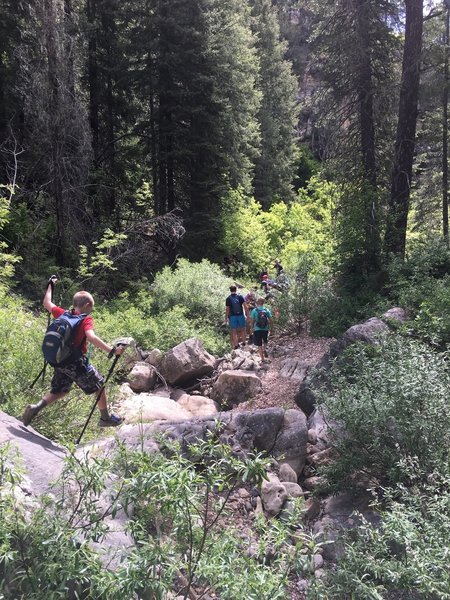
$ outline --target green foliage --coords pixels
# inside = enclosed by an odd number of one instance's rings
[[[401,461],[415,460],[420,471],[430,473],[448,464],[450,436],[450,417],[447,409],[450,375],[446,359],[423,344],[393,334],[381,337],[377,346],[358,344],[352,345],[334,367],[330,383],[322,390],[321,401],[331,421],[336,423],[334,441],[338,456],[336,463],[325,470],[333,489],[344,489],[354,484],[353,476],[363,474],[382,486],[408,481],[410,475],[402,467]]]
[[[117,234],[108,228],[104,232],[100,241],[93,241],[94,250],[91,256],[89,256],[88,248],[84,245],[81,245],[79,250],[80,258],[80,263],[78,269],[78,275],[82,278],[90,278],[102,271],[112,271],[117,269],[111,257],[111,251],[125,241],[128,237],[124,234]]]
[[[360,525],[344,536],[345,554],[330,577],[317,587],[314,597],[318,600],[341,600],[345,598],[363,598],[369,600],[379,600],[393,598],[401,600],[445,600],[450,598],[450,581],[447,552],[450,542],[450,524],[449,513],[450,505],[449,480],[447,475],[441,476],[433,474],[425,486],[411,490],[402,487],[386,490],[384,502],[375,504],[374,509],[379,511],[381,523],[373,526],[363,518]],[[412,472],[416,471],[418,465],[410,465]]]
[[[217,326],[224,321],[224,301],[229,292],[229,287],[233,282],[223,274],[219,267],[205,259],[197,263],[191,263],[185,259],[180,259],[174,270],[167,267],[157,274],[151,288],[152,301],[155,312],[159,314],[172,308],[177,305],[185,307],[190,318]]]
[[[192,302],[190,307],[178,304],[175,298],[172,306],[155,314],[155,300],[156,296],[146,291],[142,291],[133,299],[126,293],[96,309],[96,329],[101,337],[105,339],[111,339],[132,336],[139,346],[145,349],[158,348],[164,352],[185,340],[196,336],[201,340],[208,351],[216,355],[222,355],[228,346],[223,335],[212,320],[208,321],[208,312],[198,312],[196,318],[191,316],[193,305],[199,303],[200,297],[192,297]],[[172,292],[176,294],[176,288],[172,279],[172,272],[168,269],[161,273],[160,282],[167,301]],[[224,309],[225,295],[222,295],[220,307],[223,315]],[[209,307],[215,309],[211,296],[206,303],[210,302]],[[162,274],[167,275],[163,280]],[[178,302],[182,301],[181,297]]]
[[[0,238],[0,291],[5,291],[10,283],[11,279],[14,274],[14,265],[20,261],[20,257],[8,251],[8,244]],[[5,227],[8,224],[10,216],[10,206],[11,200],[1,195],[4,190],[9,191],[11,198],[13,191],[9,186],[0,185],[0,235],[2,234]]]
[[[131,451],[122,446],[115,462],[111,465],[111,458],[78,458],[74,453],[68,456],[65,468],[56,486],[56,497],[49,496],[30,503],[20,490],[21,473],[13,466],[16,461],[7,444],[0,449],[0,592],[6,600],[21,597],[54,600],[72,597],[107,598],[113,600],[128,598],[163,600],[173,593],[188,597],[190,589],[215,590],[225,600],[264,600],[285,598],[287,578],[291,572],[307,569],[317,547],[307,534],[294,548],[289,540],[291,520],[286,523],[260,520],[254,533],[245,536],[227,521],[228,499],[238,486],[260,483],[269,462],[258,455],[238,459],[227,446],[219,445],[213,434],[209,439],[188,447],[192,460],[186,460],[175,446],[168,445],[165,454]],[[113,571],[101,566],[97,549],[90,541],[102,543],[111,526],[105,517],[114,517],[119,509],[129,513],[128,532],[136,542]],[[276,555],[270,562],[265,560],[266,554],[276,549]],[[246,550],[251,544],[257,549],[253,554]]]
[[[444,240],[437,238],[415,243],[412,247],[410,254],[405,262],[396,260],[391,261],[389,268],[389,290],[390,294],[400,306],[410,310],[413,320],[411,324],[412,329],[425,339],[440,347],[450,344],[450,251]]]
[[[337,187],[331,183],[313,177],[305,189],[299,190],[296,200],[289,204],[280,201],[272,205],[269,210],[263,211],[259,203],[252,198],[246,198],[242,191],[234,190],[223,200],[223,236],[221,244],[225,254],[235,254],[256,273],[263,266],[269,266],[275,257],[279,257],[287,271],[295,269],[299,260],[305,254],[305,260],[313,260],[315,272],[320,271],[329,263],[333,250],[333,238],[332,211],[338,196]]]

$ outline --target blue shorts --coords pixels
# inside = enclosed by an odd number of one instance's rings
[[[229,318],[229,325],[230,329],[241,329],[245,328],[246,324],[245,316],[243,315],[231,315]]]

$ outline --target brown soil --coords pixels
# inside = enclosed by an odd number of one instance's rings
[[[316,365],[328,350],[333,339],[327,338],[313,338],[305,334],[300,335],[287,335],[275,337],[269,341],[268,349],[269,359],[258,374],[262,381],[262,390],[258,395],[236,407],[235,411],[245,411],[273,407],[281,407],[287,409],[297,407],[294,401],[294,397],[298,389],[300,381],[280,376],[280,367],[287,358],[297,358],[311,366]],[[281,356],[279,350],[285,351]]]

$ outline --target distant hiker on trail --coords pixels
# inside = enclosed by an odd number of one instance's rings
[[[51,383],[51,390],[36,404],[29,404],[25,409],[22,416],[22,420],[25,426],[29,425],[33,419],[43,408],[67,395],[74,382],[87,394],[93,394],[102,390],[98,402],[100,412],[99,427],[105,427],[121,425],[122,419],[108,412],[106,394],[102,387],[104,383],[104,377],[90,364],[87,355],[87,341],[109,354],[121,355],[124,350],[121,346],[113,347],[104,342],[95,334],[93,319],[90,315],[94,307],[94,300],[91,294],[85,291],[78,291],[73,298],[73,308],[70,312],[56,305],[52,302],[53,285],[57,278],[50,278],[43,301],[43,305],[55,319],[65,314],[71,316],[74,322],[73,341],[69,357],[63,362],[64,366],[54,366],[54,373]],[[80,319],[76,320],[72,317],[80,315]]]
[[[258,348],[259,354],[262,362],[266,356],[267,358],[267,352],[266,348],[268,341],[268,337],[271,326],[272,313],[264,304],[264,298],[259,298],[256,303],[256,307],[252,311],[250,315],[253,337],[253,342]]]
[[[226,310],[225,317],[230,329],[230,339],[231,347],[234,349],[238,348],[240,342],[241,343],[245,344],[246,328],[246,318],[248,314],[247,306],[244,297],[237,293],[237,287],[233,284],[230,288],[230,294],[226,299]]]
[[[279,259],[276,259],[274,265],[274,267],[276,271],[276,275],[278,278],[283,271],[284,270],[283,267],[280,262]]]
[[[256,304],[256,293],[257,288],[255,286],[254,290],[249,291],[244,298],[247,308],[247,312],[249,315],[254,308],[255,308]],[[251,325],[251,320],[248,318],[246,321],[246,332],[248,336],[248,343],[251,344],[253,343],[253,339]]]

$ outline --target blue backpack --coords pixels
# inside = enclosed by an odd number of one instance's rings
[[[78,347],[74,347],[74,338],[77,328],[87,315],[85,314],[74,314],[68,311],[66,311],[50,323],[46,331],[42,345],[42,351],[46,362],[52,366],[64,367],[82,357],[82,348],[84,339]]]
[[[230,314],[234,316],[239,316],[243,314],[243,312],[242,305],[244,301],[241,295],[231,294],[229,297],[231,305],[230,308]]]

